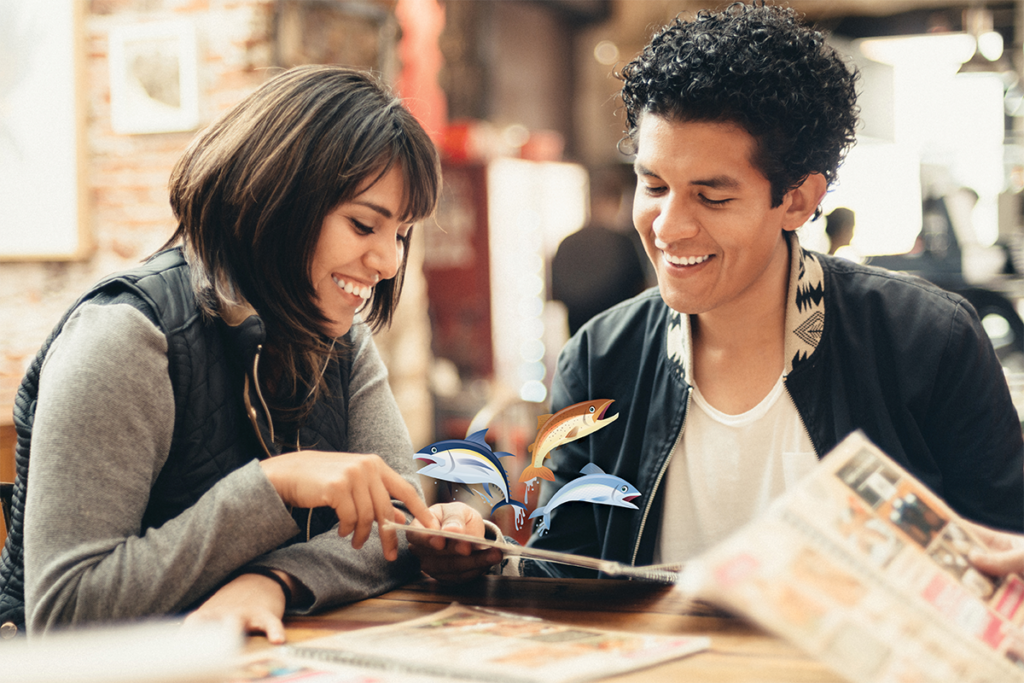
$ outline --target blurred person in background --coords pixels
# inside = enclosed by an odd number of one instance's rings
[[[633,174],[630,168],[623,166],[603,168],[592,173],[590,179],[590,219],[587,225],[562,240],[551,263],[551,298],[563,302],[567,309],[569,334],[574,335],[581,326],[595,315],[643,291],[647,283],[642,246],[633,242],[636,234],[629,225],[628,215],[623,216],[624,194],[628,189],[623,173]]]
[[[850,209],[843,207],[838,207],[826,216],[826,224],[825,231],[829,241],[829,254],[843,256],[839,251],[849,247],[853,237],[855,225],[855,213]]]

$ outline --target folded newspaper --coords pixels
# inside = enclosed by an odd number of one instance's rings
[[[858,432],[840,443],[815,470],[771,506],[771,510],[687,566],[680,577],[679,589],[743,615],[796,645],[854,683],[1004,683],[1024,680],[1024,580],[1017,575],[996,578],[981,574],[966,559],[971,549],[986,547],[954,511]]]

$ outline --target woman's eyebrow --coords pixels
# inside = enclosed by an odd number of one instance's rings
[[[385,218],[390,219],[393,217],[393,212],[389,209],[373,202],[362,200],[354,200],[352,203],[369,208],[380,214]]]

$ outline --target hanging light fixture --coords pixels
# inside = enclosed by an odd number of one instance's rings
[[[975,38],[977,48],[974,54],[960,69],[960,73],[977,72],[1004,72],[1011,68],[1004,56],[1004,40],[1002,34],[994,30],[993,13],[989,9],[982,7],[969,7],[963,11],[963,24],[965,32]]]

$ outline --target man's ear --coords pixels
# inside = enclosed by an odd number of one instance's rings
[[[824,176],[818,173],[812,173],[806,177],[799,186],[789,191],[785,197],[789,200],[784,221],[783,230],[795,230],[805,224],[814,213],[820,204],[827,190],[827,182]],[[783,204],[788,203],[784,200]]]

